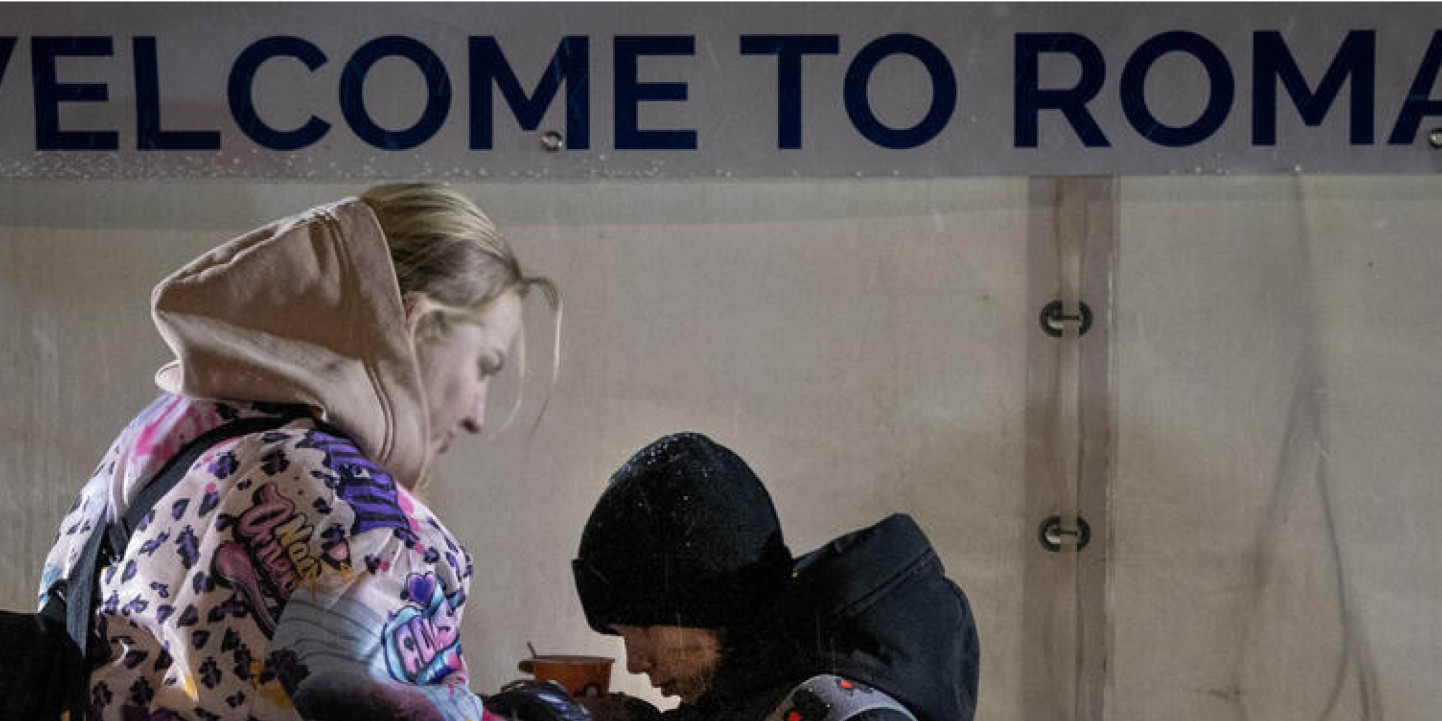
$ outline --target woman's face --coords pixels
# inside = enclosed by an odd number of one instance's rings
[[[693,703],[702,696],[709,687],[720,660],[720,640],[716,632],[708,629],[670,626],[630,626],[617,624],[612,628],[623,637],[626,650],[627,670],[634,674],[646,673],[652,685],[667,696],[679,696],[684,703]]]
[[[449,321],[443,329],[423,336],[416,342],[416,353],[429,411],[431,451],[437,455],[445,452],[457,434],[463,431],[478,433],[484,425],[486,400],[490,382],[505,364],[521,326],[521,304],[517,293],[511,292],[502,296],[474,321]]]

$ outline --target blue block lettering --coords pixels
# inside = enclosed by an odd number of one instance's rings
[[[778,68],[778,149],[798,149],[802,147],[802,56],[808,54],[836,55],[839,51],[839,35],[743,35],[740,39],[740,52],[745,55],[776,55]]]
[[[132,43],[134,55],[137,112],[137,147],[141,150],[218,150],[220,146],[220,135],[218,131],[167,131],[162,129],[158,63],[155,37],[134,37]]]
[[[1235,95],[1235,80],[1229,64],[1220,49],[1201,35],[1184,31],[1173,31],[1157,35],[1143,43],[1129,59],[1122,73],[1120,89],[1123,110],[1131,125],[1145,138],[1154,143],[1168,147],[1186,147],[1205,140],[1221,127],[1230,111]],[[1156,60],[1169,52],[1182,52],[1191,55],[1201,62],[1209,78],[1211,90],[1207,105],[1198,119],[1189,125],[1174,127],[1161,124],[1148,108],[1145,97],[1145,78]]]
[[[17,42],[17,37],[0,37],[0,87],[3,87],[3,82],[10,57]]]
[[[1374,139],[1375,68],[1375,32],[1370,30],[1354,30],[1349,33],[1325,74],[1315,93],[1311,91],[1280,33],[1275,31],[1254,32],[1252,143],[1258,146],[1271,146],[1276,144],[1277,78],[1281,79],[1288,94],[1307,126],[1319,126],[1336,99],[1344,81],[1351,77],[1351,122],[1350,141],[1352,145],[1371,145]]]
[[[1038,144],[1038,115],[1041,110],[1059,110],[1086,147],[1110,147],[1109,142],[1086,106],[1100,91],[1103,85],[1106,69],[1104,58],[1097,46],[1084,35],[1072,33],[1018,33],[1014,40],[1015,56],[1014,147],[1035,148]],[[1043,53],[1070,53],[1081,66],[1081,75],[1075,86],[1069,89],[1039,89],[1039,56]]]
[[[417,40],[403,36],[384,36],[368,42],[356,51],[343,70],[340,88],[340,101],[343,114],[355,134],[366,143],[383,150],[406,150],[419,146],[439,131],[449,112],[451,100],[451,87],[448,75],[440,59],[429,47]],[[422,71],[427,87],[426,105],[421,117],[411,128],[397,131],[384,129],[374,122],[365,107],[363,90],[366,75],[375,62],[390,55],[409,59]]]
[[[1409,145],[1413,143],[1424,116],[1442,116],[1442,99],[1432,99],[1430,93],[1435,84],[1442,61],[1442,29],[1434,32],[1429,47],[1419,68],[1388,140],[1388,145]]]
[[[944,53],[926,39],[910,34],[891,34],[874,40],[860,51],[849,66],[844,83],[844,99],[846,110],[854,127],[873,144],[892,149],[906,149],[919,146],[936,137],[945,127],[954,111],[957,95],[956,76]],[[932,87],[931,105],[922,120],[911,128],[895,129],[882,124],[871,108],[868,87],[872,72],[880,62],[894,54],[910,55],[921,62],[930,76]]]
[[[638,80],[638,57],[644,55],[690,56],[694,54],[694,36],[616,36],[614,40],[614,113],[615,145],[617,149],[662,150],[694,150],[698,147],[696,130],[643,130],[638,127],[639,103],[645,101],[683,101],[687,99],[688,89],[686,83],[643,83]]]
[[[312,115],[299,129],[288,131],[277,130],[263,121],[256,110],[253,95],[253,82],[259,67],[272,57],[291,57],[299,60],[312,72],[327,62],[325,54],[318,47],[303,39],[290,36],[272,36],[260,40],[245,49],[233,64],[228,80],[228,100],[232,116],[240,130],[253,141],[270,150],[291,151],[304,148],[320,140],[329,130],[331,124]]]
[[[59,105],[63,102],[104,102],[108,100],[108,88],[105,84],[83,83],[58,83],[55,59],[62,56],[108,57],[112,55],[112,38],[107,36],[89,37],[34,37],[31,41],[31,52],[35,115],[36,150],[92,150],[113,151],[119,148],[118,132],[112,131],[62,131],[59,126]]]
[[[566,36],[560,42],[536,88],[528,97],[493,36],[470,37],[469,52],[470,60],[471,106],[470,149],[489,150],[493,145],[493,89],[498,87],[521,128],[528,131],[535,131],[564,81],[566,88],[566,148],[580,150],[589,149],[589,39],[584,36]]]

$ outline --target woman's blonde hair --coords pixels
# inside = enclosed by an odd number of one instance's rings
[[[441,331],[449,321],[473,319],[510,291],[524,299],[533,288],[539,289],[553,313],[555,334],[550,384],[536,422],[543,416],[559,373],[562,306],[559,291],[550,278],[526,275],[511,247],[492,222],[471,200],[445,185],[426,183],[405,183],[376,186],[366,191],[361,198],[375,213],[388,244],[401,293],[422,293],[425,306],[415,309],[413,330],[419,334]],[[518,367],[523,387],[526,370],[524,327],[518,340]],[[504,424],[509,426],[519,409],[523,393],[519,392]]]

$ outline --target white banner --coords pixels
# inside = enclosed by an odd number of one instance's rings
[[[1431,173],[1442,169],[1442,4],[1391,4],[628,4],[207,4],[4,4],[0,14],[0,179],[156,177],[558,179],[614,178],[816,177],[1225,173]]]

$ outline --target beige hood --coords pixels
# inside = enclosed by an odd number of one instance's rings
[[[426,405],[394,270],[381,229],[371,209],[358,199],[347,199],[283,219],[228,242],[179,269],[154,289],[151,308],[158,330],[178,358],[157,371],[156,383],[167,392],[202,398],[308,404],[326,421],[350,435],[364,453],[408,488],[424,475],[430,450]]]

